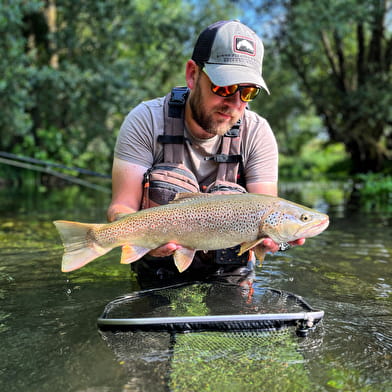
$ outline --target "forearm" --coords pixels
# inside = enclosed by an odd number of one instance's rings
[[[112,222],[119,219],[122,215],[127,214],[129,214],[138,211],[136,210],[123,204],[115,203],[117,204],[111,204],[108,209],[107,212],[107,221]]]
[[[107,219],[111,222],[118,219],[122,215],[132,213],[137,211],[141,208],[140,204],[141,204],[143,189],[142,185],[144,172],[146,171],[146,168],[115,158],[113,163],[112,178],[112,199],[107,211]]]
[[[278,192],[278,187],[277,182],[261,182],[259,183],[253,183],[247,184],[247,189],[249,193],[267,194],[268,195],[277,196]]]

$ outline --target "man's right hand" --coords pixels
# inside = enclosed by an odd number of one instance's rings
[[[172,255],[177,249],[181,249],[183,247],[182,246],[175,243],[170,242],[158,248],[151,250],[148,254],[153,257],[166,257]]]

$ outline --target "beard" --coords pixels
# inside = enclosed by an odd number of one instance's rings
[[[231,116],[232,113],[228,105],[222,105],[212,108],[208,111],[203,104],[203,102],[201,90],[200,83],[196,83],[196,87],[193,91],[193,93],[189,98],[189,103],[193,120],[206,132],[212,135],[223,135],[238,121],[233,119],[229,122],[222,120],[217,120],[213,118],[214,112],[219,112]]]

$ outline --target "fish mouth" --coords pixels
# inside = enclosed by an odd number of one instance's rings
[[[319,234],[327,228],[329,224],[329,219],[328,217],[324,219],[321,222],[316,225],[313,225],[309,227],[304,231],[300,233],[300,237],[307,238],[315,236]]]

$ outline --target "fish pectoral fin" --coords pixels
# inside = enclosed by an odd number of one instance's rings
[[[265,238],[264,237],[253,241],[247,242],[242,243],[241,246],[238,256],[240,256],[247,251],[250,250],[254,248],[262,242]]]
[[[129,264],[138,260],[151,250],[151,249],[146,248],[138,246],[126,245],[125,244],[122,248],[121,260],[121,264]]]
[[[173,256],[175,264],[178,269],[179,273],[183,272],[189,267],[193,260],[196,250],[183,247],[183,248],[178,249],[174,252]]]
[[[259,262],[259,266],[261,266],[266,254],[266,249],[262,242],[265,238],[264,237],[258,239],[254,241],[242,243],[241,246],[240,250],[238,254],[239,256],[246,252],[246,251],[250,250],[254,251],[256,258]]]
[[[265,257],[266,253],[266,248],[261,244],[257,246],[252,250],[255,252],[256,259],[259,261],[259,267],[261,267]]]

